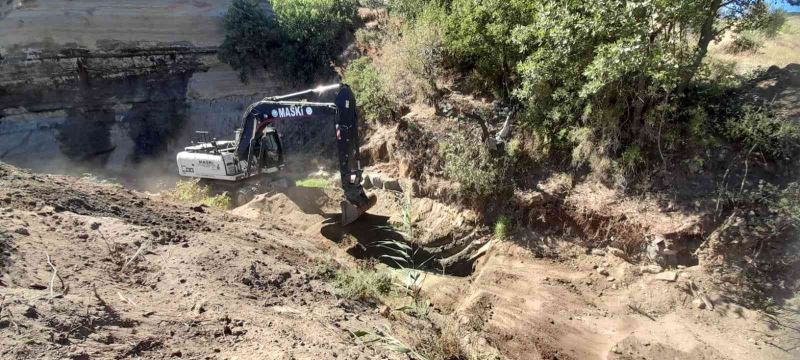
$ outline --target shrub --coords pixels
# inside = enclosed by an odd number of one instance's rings
[[[430,0],[388,0],[388,8],[390,13],[401,16],[407,19],[411,20],[415,19],[420,12],[427,6],[434,1]]]
[[[363,118],[369,122],[376,122],[396,119],[399,105],[396,100],[387,89],[389,86],[385,76],[373,65],[370,57],[361,57],[348,65],[343,74],[343,81],[352,87],[357,97],[359,109]]]
[[[735,38],[727,45],[726,50],[730,54],[753,53],[760,49],[764,41],[764,39],[756,33],[752,31],[744,31],[735,35]]]
[[[226,209],[230,207],[231,201],[230,196],[226,193],[216,195],[212,195],[209,187],[200,185],[198,180],[194,179],[192,180],[178,181],[175,188],[165,194],[167,198],[178,201],[204,204],[207,206],[220,209]]]
[[[787,15],[785,11],[781,9],[777,9],[769,12],[765,19],[762,31],[766,36],[771,38],[775,36],[780,32],[787,21]]]
[[[455,134],[451,140],[441,144],[439,149],[445,163],[444,168],[444,174],[448,179],[458,182],[461,186],[460,191],[463,196],[478,198],[487,198],[493,196],[501,195],[511,188],[508,172],[510,160],[507,156],[493,156],[483,144],[466,138],[460,134]]]
[[[373,269],[345,269],[347,270],[337,271],[334,281],[337,294],[345,298],[356,300],[362,300],[379,299],[381,296],[386,295],[391,291],[393,278],[390,274],[383,272],[376,271]]]
[[[534,2],[515,0],[487,0],[483,1],[465,0],[451,0],[450,5],[450,14],[441,21],[445,29],[445,43],[449,61],[466,72],[471,73],[473,83],[487,85],[488,90],[504,98],[509,97],[516,78],[516,66],[524,57],[524,53],[512,35],[514,29],[528,23],[534,18]]]
[[[639,168],[645,164],[645,159],[643,155],[640,147],[636,145],[631,145],[623,151],[619,159],[623,174],[630,175],[635,173]]]
[[[383,46],[380,62],[381,69],[385,71],[389,81],[392,85],[392,90],[397,98],[407,102],[418,101],[432,103],[439,111],[438,104],[443,92],[436,83],[443,73],[443,62],[444,54],[443,35],[440,22],[444,15],[438,7],[429,7],[420,12],[415,21],[408,21],[399,26],[388,29],[388,33]]]
[[[510,220],[506,215],[502,215],[498,217],[498,218],[494,226],[494,237],[501,240],[506,239],[509,233],[510,229]]]
[[[796,151],[800,145],[800,125],[791,119],[784,118],[765,109],[748,106],[744,106],[740,115],[729,119],[725,125],[726,134],[731,140],[743,142],[746,146],[754,151],[757,150],[774,159],[787,157]]]

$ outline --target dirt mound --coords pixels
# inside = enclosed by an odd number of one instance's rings
[[[290,225],[299,230],[305,230],[321,222],[326,218],[323,208],[330,199],[323,190],[310,188],[290,188],[284,193],[258,195],[250,202],[230,211],[235,215],[251,219],[258,219]]]

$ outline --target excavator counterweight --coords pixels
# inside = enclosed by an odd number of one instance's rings
[[[279,96],[267,97],[248,106],[241,118],[241,128],[236,132],[235,139],[230,141],[207,141],[188,147],[177,155],[177,163],[180,175],[200,179],[233,193],[235,202],[239,204],[249,199],[258,189],[254,189],[257,179],[265,175],[278,172],[285,166],[283,149],[278,132],[274,126],[276,122],[305,119],[332,120],[332,129],[336,139],[336,150],[344,198],[341,202],[342,215],[341,224],[346,225],[352,223],[376,203],[377,198],[366,194],[362,186],[362,172],[359,156],[360,140],[358,130],[358,118],[355,97],[347,84],[335,84]],[[319,97],[322,93],[337,90],[333,102],[317,102],[309,101],[305,98],[311,96]]]

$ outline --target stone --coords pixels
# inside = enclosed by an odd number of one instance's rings
[[[199,314],[206,312],[206,305],[207,303],[205,299],[199,299],[192,307],[191,309]]]
[[[604,276],[608,276],[609,274],[609,273],[605,268],[601,267],[597,269],[597,273],[602,275]]]
[[[369,175],[365,175],[362,179],[362,187],[365,189],[371,189],[373,186],[371,179]]]
[[[383,187],[385,190],[398,191],[402,193],[403,189],[398,180],[393,178],[385,178],[383,182]]]
[[[30,234],[29,230],[27,228],[23,227],[18,227],[20,228],[15,229],[14,233],[25,236],[29,236]]]
[[[608,277],[607,280],[609,282],[614,282],[616,279],[613,277]]]
[[[650,264],[652,265],[641,266],[640,269],[642,273],[657,274],[663,271],[662,267],[656,264]]]
[[[666,271],[668,272],[663,272],[656,275],[655,279],[663,281],[671,282],[675,282],[677,279],[677,273],[673,271]]]
[[[378,309],[380,315],[381,315],[386,318],[390,318],[389,317],[391,313],[391,308],[385,304]]]
[[[596,248],[591,250],[591,255],[598,256],[605,256],[606,252],[605,251],[601,249]]]
[[[702,299],[697,298],[692,301],[693,308],[694,307],[698,309],[705,309],[706,307],[705,303],[702,300]]]
[[[370,176],[370,180],[372,184],[375,188],[382,189],[383,187],[383,182],[379,174],[371,174]]]

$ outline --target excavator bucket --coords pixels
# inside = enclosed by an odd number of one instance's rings
[[[360,206],[355,205],[350,202],[346,200],[341,200],[341,225],[343,226],[351,224],[377,203],[377,196],[373,194],[369,194],[367,202]]]

